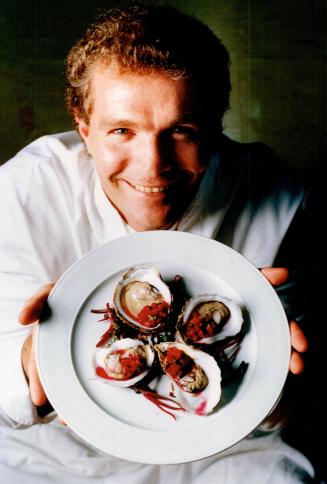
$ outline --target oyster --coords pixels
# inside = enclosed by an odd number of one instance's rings
[[[113,300],[117,314],[124,322],[143,332],[148,333],[160,331],[167,321],[171,306],[172,298],[169,288],[162,279],[159,270],[153,266],[148,268],[131,268],[123,277],[116,286]]]
[[[146,376],[149,372],[152,366],[154,359],[154,352],[150,345],[142,343],[141,341],[129,338],[125,338],[112,343],[109,348],[103,348],[96,350],[95,357],[96,374],[112,385],[124,387],[129,387],[135,384]]]
[[[221,374],[219,366],[213,357],[203,351],[199,350],[180,342],[166,342],[155,345],[154,347],[158,354],[161,367],[172,383],[177,401],[187,410],[198,415],[205,415],[211,412],[220,400],[221,392]]]
[[[183,340],[187,343],[192,344],[210,344],[235,335],[240,332],[243,322],[243,318],[241,309],[236,303],[229,299],[218,294],[205,294],[195,296],[188,300],[183,309],[181,314],[178,319],[177,327]]]

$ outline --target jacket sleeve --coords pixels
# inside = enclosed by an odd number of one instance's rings
[[[44,282],[48,282],[47,275],[43,269],[38,256],[34,236],[29,225],[29,221],[24,209],[26,200],[19,193],[19,177],[14,182],[8,174],[8,170],[2,169],[0,173],[0,191],[1,195],[0,214],[0,424],[15,427],[22,427],[34,424],[40,421],[36,408],[30,399],[28,386],[22,366],[21,359],[22,346],[26,337],[31,332],[31,325],[24,327],[18,323],[18,315],[24,303]],[[24,183],[28,184],[28,180],[24,179]]]
[[[307,330],[310,330],[309,321],[313,319],[312,300],[313,291],[315,291],[314,285],[317,278],[315,261],[316,257],[316,242],[314,208],[314,202],[312,192],[308,191],[302,203],[299,207],[285,236],[282,242],[274,262],[274,266],[287,267],[290,272],[289,280],[284,284],[280,286],[276,289],[287,314],[290,319],[294,319]]]

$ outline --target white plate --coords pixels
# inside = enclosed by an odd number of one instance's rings
[[[81,437],[96,447],[115,456],[144,463],[167,464],[187,462],[213,455],[235,444],[256,428],[273,407],[281,392],[288,372],[290,353],[290,339],[287,319],[276,293],[260,272],[240,254],[226,246],[210,239],[187,233],[168,231],[154,231],[135,234],[110,242],[90,252],[72,266],[59,280],[49,298],[51,316],[39,326],[37,338],[37,361],[42,383],[51,404],[72,429]],[[135,265],[156,265],[165,280],[172,280],[176,274],[182,275],[191,295],[208,292],[219,292],[245,305],[249,315],[249,327],[237,358],[237,365],[243,360],[249,363],[246,373],[237,386],[224,387],[222,400],[214,412],[207,416],[197,416],[184,413],[175,421],[142,396],[129,389],[113,387],[95,378],[92,362],[95,346],[107,326],[97,322],[100,316],[90,313],[91,308],[101,308],[112,301],[114,287],[122,274]]]

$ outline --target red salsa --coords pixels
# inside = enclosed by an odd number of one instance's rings
[[[132,353],[124,355],[127,351],[123,349],[119,349],[111,353],[111,355],[121,355],[119,359],[120,368],[119,377],[115,373],[113,368],[112,373],[108,370],[111,375],[103,368],[99,366],[96,369],[96,374],[102,378],[112,380],[128,380],[138,375],[146,369],[146,360],[144,356],[136,353]]]
[[[175,347],[170,347],[166,352],[164,358],[164,364],[165,370],[174,380],[182,378],[185,375],[190,372],[194,365],[194,361],[187,355],[181,350]]]
[[[122,355],[119,360],[122,368],[121,377],[120,379],[125,380],[132,378],[140,373],[145,370],[146,366],[146,361],[144,357],[139,354],[127,354],[125,357],[124,354],[125,350],[117,350],[111,354],[120,354]]]
[[[168,316],[169,304],[164,301],[158,303],[154,302],[150,305],[147,305],[143,307],[137,316],[130,313],[127,308],[124,308],[125,312],[132,318],[142,325],[144,327],[150,328],[150,329],[155,327],[162,323],[162,321]]]
[[[220,329],[220,327],[213,319],[210,314],[205,317],[201,317],[198,311],[194,310],[192,315],[187,324],[186,328],[184,329],[184,333],[187,339],[192,342],[195,343],[203,339],[214,335],[218,333]]]

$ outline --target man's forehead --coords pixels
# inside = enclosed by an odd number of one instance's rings
[[[143,83],[145,90],[148,86],[148,82],[155,80],[155,82],[164,85],[170,85],[172,91],[176,91],[176,86],[180,94],[186,91],[192,91],[192,97],[200,97],[201,95],[198,85],[189,77],[181,77],[177,78],[173,77],[167,72],[158,68],[151,68],[129,69],[114,61],[107,63],[97,63],[92,69],[92,73],[90,77],[91,84],[90,86],[92,91],[92,85],[109,83],[113,87],[114,85],[121,86],[127,83],[130,83],[130,87],[139,86]]]
[[[159,106],[165,112],[170,112],[173,117],[182,118],[184,122],[193,121],[193,119],[198,113],[200,104],[196,90],[190,81],[186,79],[174,80],[165,73],[159,71],[151,72],[149,75],[141,72],[135,72],[117,69],[117,66],[99,66],[94,72],[91,87],[91,95],[93,99],[93,104],[97,110],[102,111],[106,108],[107,114],[109,109],[110,115],[104,116],[109,119],[116,116],[116,111],[120,110],[119,117],[128,116],[130,112],[142,115],[142,112],[151,111]]]
[[[125,76],[140,75],[142,71],[138,71],[133,69],[128,69],[119,64],[120,63],[113,59],[105,59],[107,60],[99,61],[95,62],[92,67],[92,77],[104,76],[115,79],[118,77]]]

